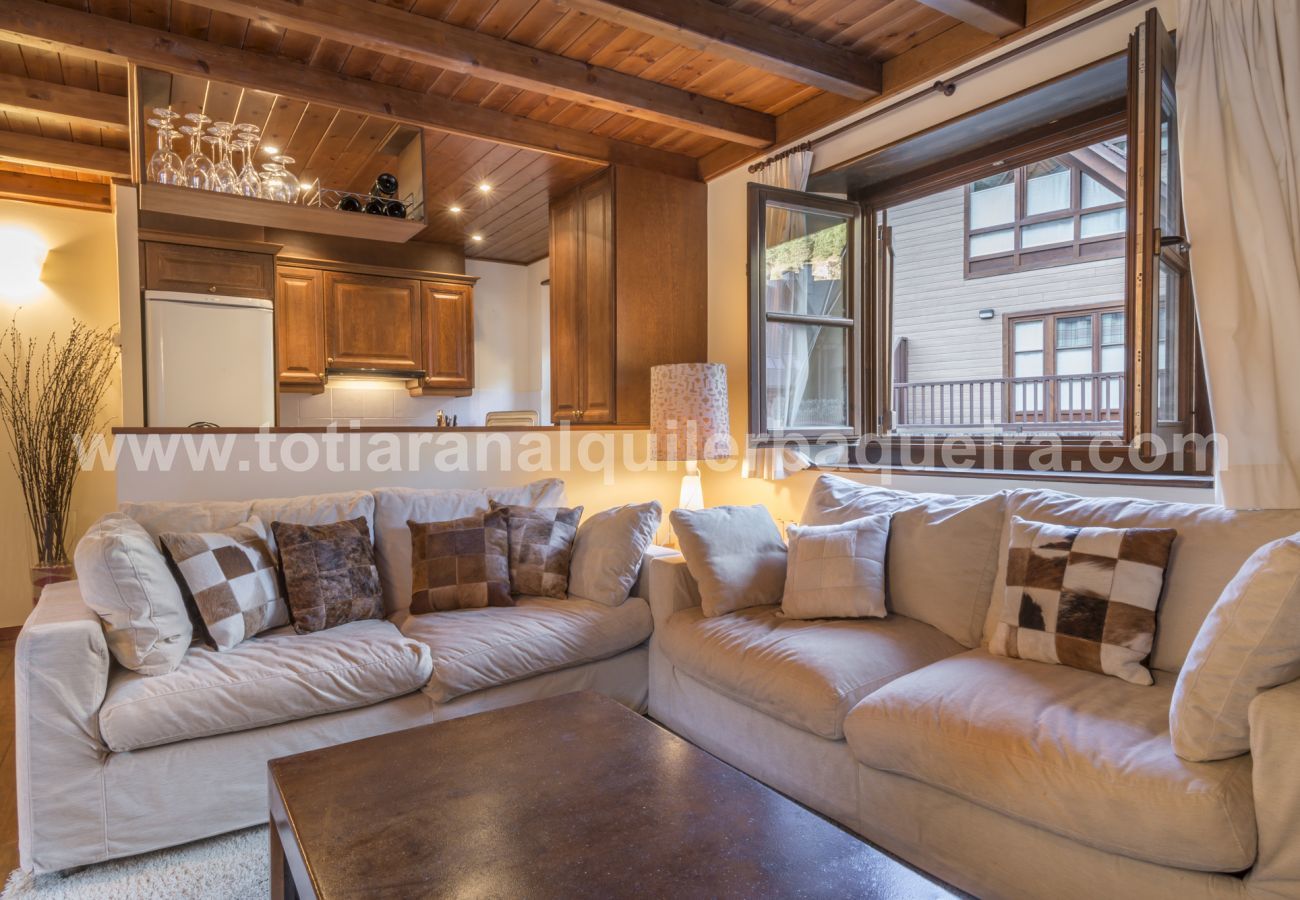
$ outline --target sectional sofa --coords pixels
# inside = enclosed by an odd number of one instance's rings
[[[60,870],[182,843],[267,821],[266,762],[271,758],[576,690],[597,690],[641,712],[647,704],[647,639],[652,622],[640,582],[623,605],[611,606],[582,599],[521,598],[516,607],[462,610],[452,614],[410,615],[411,541],[407,521],[445,521],[488,510],[489,501],[536,506],[564,505],[563,482],[550,479],[522,487],[483,491],[388,489],[288,499],[232,502],[124,504],[123,511],[152,534],[219,530],[251,518],[315,525],[363,516],[371,523],[388,620],[360,621],[304,636],[279,628],[222,653],[194,645],[174,672],[145,677],[114,662],[99,618],[83,601],[79,582],[48,587],[19,636],[16,649],[16,736],[21,865],[36,872]]]
[[[1018,490],[971,498],[901,493],[823,475],[808,502],[804,524],[828,524],[878,512],[893,512],[887,566],[889,618],[803,621],[783,618],[777,606],[759,606],[711,619],[703,616],[697,585],[681,557],[651,562],[650,715],[705,749],[922,868],[979,897],[1157,897],[1201,898],[1300,897],[1300,681],[1260,693],[1250,707],[1250,754],[1208,763],[1185,762],[1171,747],[1170,708],[1174,683],[1200,627],[1224,587],[1257,547],[1300,530],[1300,511],[1231,511],[1216,507],[1117,499],[1090,499],[1046,491]],[[1005,575],[1010,516],[1058,524],[1178,529],[1158,618],[1151,687],[1077,669],[991,655],[987,648]]]

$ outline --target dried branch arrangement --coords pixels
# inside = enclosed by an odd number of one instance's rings
[[[75,320],[66,339],[60,343],[52,334],[39,356],[35,338],[24,338],[14,319],[0,336],[0,418],[11,441],[10,457],[22,487],[28,519],[35,538],[39,566],[63,565],[68,562],[65,538],[72,491],[80,469],[77,440],[86,441],[97,430],[103,399],[119,355],[112,329],[97,330]]]

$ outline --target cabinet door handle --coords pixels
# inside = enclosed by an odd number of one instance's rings
[[[217,285],[209,285],[208,290],[209,293],[216,293],[217,289]]]

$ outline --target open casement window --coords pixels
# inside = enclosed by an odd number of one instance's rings
[[[1133,312],[1130,339],[1135,351],[1129,401],[1133,411],[1129,438],[1141,443],[1148,434],[1167,440],[1194,429],[1197,406],[1197,356],[1190,272],[1181,203],[1174,82],[1176,58],[1175,44],[1153,8],[1130,40],[1130,140],[1135,150],[1129,174],[1129,192],[1134,201],[1135,226],[1129,237],[1129,271]]]
[[[816,195],[751,184],[749,188],[750,380],[750,432],[759,436],[814,438],[833,434],[854,435],[860,433],[861,362],[857,269],[856,204]]]

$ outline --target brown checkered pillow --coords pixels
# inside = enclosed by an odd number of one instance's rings
[[[567,508],[549,507],[506,506],[493,501],[493,510],[503,510],[508,514],[509,536],[509,563],[511,590],[514,594],[563,598],[567,596],[570,565],[577,529],[584,507]]]
[[[1136,684],[1149,685],[1154,682],[1145,662],[1151,652],[1165,571],[1176,532],[1172,529],[1077,527],[1030,522],[1013,515],[1008,553],[1006,586],[1001,616],[988,649],[997,655],[1061,664],[1115,676]]]
[[[410,612],[414,614],[469,608],[514,605],[510,592],[506,514],[503,509],[450,521],[425,523],[407,522],[412,538],[412,590]]]
[[[198,614],[210,642],[220,651],[228,650],[262,631],[288,624],[288,612],[280,593],[276,569],[262,521],[255,516],[245,523],[212,533],[163,533],[159,537],[177,576],[188,606]]]
[[[319,525],[306,525],[275,521],[272,529],[279,551],[289,605],[295,630],[299,634],[311,633],[354,621],[384,618],[384,608],[377,569],[366,517],[359,517],[351,520]]]

